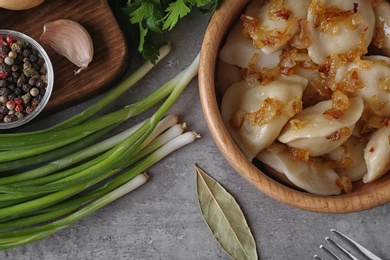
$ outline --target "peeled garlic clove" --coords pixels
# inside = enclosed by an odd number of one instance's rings
[[[80,68],[74,73],[77,74],[83,70],[88,67],[89,63],[92,61],[94,52],[93,43],[91,38],[87,30],[83,26],[76,22],[72,20],[66,19],[60,19],[55,21],[49,22],[44,24],[43,30],[44,30],[41,36],[41,40],[50,45],[56,52],[65,57],[74,64]]]

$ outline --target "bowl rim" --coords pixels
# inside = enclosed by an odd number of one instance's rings
[[[322,213],[348,213],[362,211],[382,205],[390,201],[390,190],[387,188],[390,183],[390,174],[386,175],[371,184],[365,184],[365,189],[354,192],[350,194],[345,194],[334,196],[328,196],[316,195],[294,189],[287,186],[273,179],[266,174],[262,172],[244,156],[229,134],[223,122],[220,112],[215,91],[215,76],[217,59],[220,47],[226,35],[228,30],[240,13],[250,1],[248,0],[225,0],[221,6],[214,14],[210,21],[204,36],[201,48],[198,81],[199,79],[199,92],[201,105],[205,119],[211,134],[216,144],[225,158],[235,170],[238,173],[246,180],[256,188],[270,197],[291,206],[302,209]]]
[[[0,29],[0,35],[11,35],[15,37],[24,41],[28,41],[34,48],[38,50],[40,54],[44,58],[47,71],[47,85],[45,95],[41,101],[31,114],[19,120],[12,122],[6,123],[0,122],[0,130],[10,129],[18,127],[23,125],[29,122],[40,114],[40,113],[45,107],[49,101],[53,90],[54,80],[54,69],[51,60],[46,51],[36,40],[26,34],[18,31],[6,29]]]

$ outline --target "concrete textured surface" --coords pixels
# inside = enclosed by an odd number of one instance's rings
[[[198,260],[230,259],[214,238],[203,219],[197,202],[194,164],[196,163],[205,170],[233,195],[243,210],[256,241],[260,259],[313,259],[313,255],[320,251],[318,247],[330,233],[330,228],[335,228],[346,233],[369,248],[384,259],[390,259],[389,235],[390,225],[390,204],[361,212],[348,214],[326,214],[310,212],[288,206],[269,197],[254,188],[235,172],[222,155],[215,144],[208,130],[201,108],[196,78],[191,83],[171,110],[171,112],[180,115],[182,121],[187,122],[189,128],[197,131],[202,137],[192,144],[181,149],[160,162],[148,171],[151,178],[145,185],[65,229],[49,237],[31,244],[0,252],[0,260],[126,260],[169,260],[173,259]],[[144,95],[184,69],[193,59],[199,51],[208,19],[198,12],[194,12],[183,20],[174,30],[164,37],[171,42],[173,48],[172,53],[138,84],[108,108],[113,110],[131,102]],[[98,99],[94,98],[84,103],[52,116],[36,124],[39,128],[43,123],[48,125],[68,117]],[[148,111],[141,117],[130,121],[129,125],[146,117],[152,111]],[[129,68],[135,68],[142,63],[134,61]]]

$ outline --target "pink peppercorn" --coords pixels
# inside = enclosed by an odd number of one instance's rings
[[[6,41],[9,43],[11,43],[15,41],[15,38],[13,36],[9,35],[6,36]]]
[[[0,74],[0,78],[2,79],[6,79],[7,75],[7,73],[3,71],[1,71]]]
[[[30,104],[34,107],[39,105],[39,100],[36,98],[35,97],[32,101],[32,104]]]
[[[23,112],[24,108],[22,104],[16,104],[14,110],[16,112]]]
[[[18,105],[22,104],[24,102],[20,99],[16,99],[18,98],[14,99],[15,104]]]

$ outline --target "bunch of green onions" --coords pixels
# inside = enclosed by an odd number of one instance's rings
[[[157,64],[146,63],[109,93],[82,112],[52,127],[42,130],[19,133],[0,134],[0,249],[3,250],[36,241],[54,233],[81,219],[143,184],[148,178],[146,170],[172,152],[200,137],[192,131],[183,133],[186,125],[178,123],[178,116],[166,114],[188,84],[198,74],[199,54],[191,65],[158,89],[140,100],[119,110],[94,118],[97,113],[107,106],[137,82]],[[128,119],[136,116],[157,104],[165,100],[150,118],[119,133],[105,138],[100,138]],[[169,46],[162,46],[159,61],[169,53]]]

